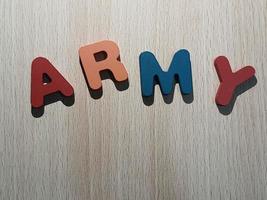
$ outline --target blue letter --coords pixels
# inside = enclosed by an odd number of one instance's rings
[[[166,72],[162,70],[158,62],[153,53],[149,52],[143,52],[140,56],[140,63],[141,83],[142,97],[150,97],[154,95],[154,87],[157,82],[160,86],[161,91],[163,95],[169,95],[172,93],[174,84],[179,82],[180,86],[180,90],[183,95],[188,95],[193,93],[192,74],[191,68],[190,55],[187,50],[179,50],[174,56],[168,71]]]

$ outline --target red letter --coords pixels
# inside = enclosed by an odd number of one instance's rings
[[[31,85],[31,103],[32,107],[36,109],[42,107],[46,105],[45,98],[46,96],[60,92],[58,93],[62,94],[65,97],[70,97],[74,95],[74,91],[73,88],[56,69],[46,58],[38,57],[32,63]],[[45,77],[49,80],[48,82],[44,81]]]
[[[227,106],[231,101],[233,97],[234,92],[237,86],[238,86],[252,78],[255,74],[255,70],[253,67],[249,66],[245,67],[234,73],[232,72],[230,64],[227,58],[222,56],[219,56],[215,61],[215,67],[221,83],[218,89],[216,97],[216,102],[218,105]]]

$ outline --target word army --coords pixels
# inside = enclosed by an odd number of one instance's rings
[[[177,82],[180,87],[181,94],[185,97],[192,97],[193,93],[192,72],[191,68],[190,53],[184,49],[176,52],[173,58],[168,71],[163,71],[153,53],[149,52],[145,52],[141,53],[139,59],[141,83],[141,92],[145,105],[152,105],[153,101],[149,102],[148,99],[154,99],[154,88],[157,83],[160,87],[163,97],[173,96],[174,86]],[[96,43],[79,48],[79,56],[82,69],[91,97],[97,99],[102,96],[102,80],[109,78],[112,79],[117,89],[121,91],[128,89],[129,84],[128,79],[128,74],[126,69],[120,58],[120,53],[117,44],[111,41],[103,41]],[[41,117],[44,113],[44,107],[49,104],[61,100],[66,106],[70,106],[74,104],[74,90],[72,86],[57,70],[50,61],[43,57],[38,57],[32,61],[31,76],[31,97],[32,115],[35,117]],[[222,111],[223,114],[230,114],[228,106],[232,108],[237,95],[243,92],[242,88],[248,89],[256,84],[255,69],[250,66],[245,67],[236,72],[232,71],[230,64],[227,58],[223,56],[220,56],[215,59],[214,65],[220,81],[219,87],[215,98],[215,102]],[[244,84],[251,85],[244,88]]]

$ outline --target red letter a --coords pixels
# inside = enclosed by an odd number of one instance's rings
[[[69,106],[74,103],[74,92],[73,88],[55,68],[46,58],[38,57],[32,62],[31,85],[31,104],[33,109],[40,109],[40,113],[32,113],[35,117],[39,117],[43,114],[45,105],[61,100],[64,104]],[[64,102],[68,97],[73,99],[71,103]]]

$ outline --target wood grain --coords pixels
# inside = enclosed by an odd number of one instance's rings
[[[95,200],[144,199],[215,200],[219,199],[258,200],[267,199],[267,65],[267,0],[261,0],[219,0],[167,0],[57,0],[0,0],[0,92],[1,115],[0,125],[0,199],[23,199],[27,200],[50,199],[90,199]],[[175,92],[173,103],[169,105],[165,104],[157,87],[154,105],[148,107],[144,105],[141,95],[138,57],[141,52],[147,50],[154,52],[161,64],[167,68],[174,53],[181,48],[187,48],[191,53],[194,89],[194,103],[184,104],[178,88]],[[129,73],[130,88],[123,92],[118,92],[111,81],[104,81],[104,96],[99,100],[93,100],[90,96],[79,64],[78,49],[82,46],[107,39],[117,42],[121,51],[121,58]],[[71,107],[66,107],[60,102],[47,106],[43,117],[38,119],[32,118],[30,104],[30,68],[32,60],[38,56],[46,56],[75,88],[75,104]],[[214,99],[219,82],[213,64],[214,59],[220,55],[228,56],[234,70],[246,65],[253,65],[256,69],[258,84],[237,99],[233,112],[227,116],[222,115],[217,108]]]

